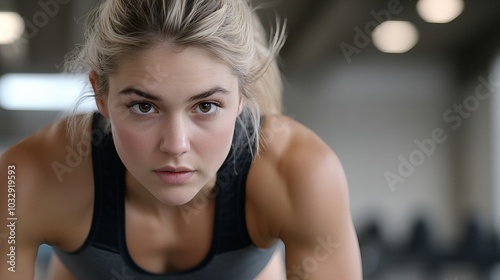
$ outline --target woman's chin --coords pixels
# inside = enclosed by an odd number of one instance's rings
[[[166,205],[171,206],[181,206],[186,204],[193,200],[197,193],[189,190],[177,190],[173,191],[167,192],[157,195],[156,197],[157,199]]]

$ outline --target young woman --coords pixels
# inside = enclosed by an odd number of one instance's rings
[[[1,189],[0,218],[6,225],[0,231],[6,239],[1,240],[0,279],[32,279],[37,248],[42,242],[54,246],[50,279],[147,279],[266,279],[358,280],[362,278],[358,245],[349,210],[348,189],[342,166],[332,150],[310,130],[279,113],[281,86],[275,57],[283,41],[283,32],[277,32],[268,45],[259,22],[246,0],[105,0],[91,16],[85,44],[70,60],[71,70],[87,72],[99,112],[86,115],[73,115],[46,127],[8,149],[1,157],[1,177],[5,185]]]

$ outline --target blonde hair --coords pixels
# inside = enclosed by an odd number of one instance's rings
[[[228,65],[238,77],[241,92],[245,97],[245,107],[237,121],[244,129],[245,139],[235,139],[239,142],[257,143],[259,149],[259,123],[260,115],[279,114],[281,110],[282,80],[276,59],[278,53],[284,42],[285,30],[278,20],[276,30],[269,40],[254,10],[246,0],[105,0],[89,15],[85,35],[85,44],[74,52],[67,61],[67,69],[71,72],[89,73],[94,72],[98,76],[97,92],[81,97],[95,97],[108,94],[108,76],[116,71],[118,58],[126,54],[136,53],[162,42],[167,42],[182,46],[196,46],[201,47]],[[77,118],[72,117],[68,122],[69,136],[74,135],[74,130],[77,126]],[[92,113],[83,118],[78,118],[83,125],[89,125]]]

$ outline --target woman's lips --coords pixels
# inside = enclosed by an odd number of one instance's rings
[[[163,182],[169,185],[181,185],[186,183],[194,175],[195,171],[188,168],[179,168],[167,167],[169,168],[164,168],[156,170],[155,171],[155,172],[160,178]]]

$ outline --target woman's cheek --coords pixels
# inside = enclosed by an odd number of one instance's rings
[[[117,149],[121,149],[127,155],[134,157],[136,157],[139,152],[144,155],[147,155],[146,151],[149,145],[148,140],[147,134],[138,130],[122,127],[115,127],[113,134],[116,139],[115,140],[116,145],[118,146]]]
[[[228,153],[231,146],[232,141],[231,140],[233,136],[234,130],[234,124],[228,121],[227,123],[220,125],[218,130],[211,131],[210,135],[207,135],[200,139],[204,139],[202,143],[203,143],[203,147],[205,151],[209,151],[215,154],[220,156],[222,151],[222,153]]]

